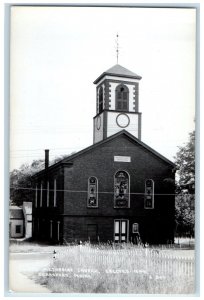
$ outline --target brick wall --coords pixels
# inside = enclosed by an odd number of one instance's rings
[[[112,139],[89,151],[84,152],[72,159],[72,164],[59,164],[58,168],[48,169],[48,173],[42,171],[36,178],[36,182],[46,181],[48,177],[50,181],[50,189],[53,189],[53,179],[57,178],[57,189],[62,190],[57,192],[57,207],[53,207],[53,195],[50,196],[50,206],[46,208],[46,193],[43,194],[43,207],[33,207],[34,219],[36,223],[34,227],[38,237],[40,236],[44,239],[49,239],[50,220],[53,220],[53,240],[56,240],[57,234],[57,222],[60,221],[60,241],[66,240],[70,242],[82,240],[87,240],[89,233],[93,235],[95,227],[100,240],[101,241],[113,240],[114,219],[129,219],[129,239],[132,239],[131,229],[133,223],[138,223],[142,240],[154,243],[164,242],[168,240],[173,240],[174,222],[174,196],[169,194],[174,194],[174,189],[173,185],[169,183],[171,179],[174,183],[174,173],[172,173],[172,166],[149,151],[142,146],[134,142],[125,135],[120,135],[116,139]],[[126,170],[130,176],[130,208],[114,208],[114,174],[119,170]],[[98,177],[98,208],[87,208],[87,200],[88,178],[92,176]],[[149,178],[154,180],[155,188],[154,209],[144,210],[144,202],[145,180]],[[131,162],[114,162],[114,156],[127,156],[131,157]],[[38,232],[36,230],[38,221],[43,230]]]
[[[106,226],[107,232],[103,230],[103,234],[108,240],[113,234],[113,222],[114,218],[127,218],[133,222],[137,222],[143,224],[141,227],[142,235],[150,239],[156,240],[158,233],[164,240],[168,235],[168,239],[172,238],[174,222],[174,196],[164,194],[174,194],[173,186],[169,185],[165,182],[166,177],[174,180],[174,175],[169,165],[139,145],[135,145],[124,136],[120,137],[107,143],[96,149],[74,159],[72,167],[65,168],[64,173],[64,188],[69,191],[64,194],[64,214],[68,217],[70,214],[71,220],[64,222],[65,229],[64,231],[66,236],[71,221],[73,229],[69,232],[75,232],[76,238],[80,237],[86,239],[87,234],[82,227],[86,227],[86,217],[91,218],[96,218],[99,231],[101,222],[105,225],[108,220],[113,220]],[[124,209],[114,208],[114,174],[119,170],[124,170],[128,172],[130,176],[130,192],[135,194],[130,195],[130,208]],[[87,198],[88,178],[93,175],[98,178],[98,208],[87,208]],[[144,198],[145,180],[148,178],[153,179],[155,184],[155,194],[163,194],[161,195],[155,195],[155,207],[152,211],[144,209]],[[118,162],[114,162],[114,155],[119,156],[131,156],[131,163]],[[83,218],[79,220],[79,215]],[[76,221],[78,225],[74,226]]]
[[[126,138],[122,136],[121,137],[102,146],[89,153],[85,153],[81,156],[76,158],[73,162],[73,167],[65,168],[64,173],[64,185],[65,189],[70,191],[65,193],[64,213],[92,215],[98,214],[107,215],[114,215],[116,209],[113,208],[113,198],[114,184],[114,174],[119,170],[124,170],[128,172],[130,176],[130,193],[140,193],[137,195],[131,195],[131,209],[136,209],[137,212],[144,213],[144,208],[143,195],[139,194],[144,192],[145,180],[149,178],[153,179],[155,183],[155,193],[166,193],[167,187],[163,180],[166,178],[173,178],[174,177],[168,165],[140,146],[134,144]],[[87,209],[86,205],[87,201],[87,195],[88,179],[90,176],[94,176],[98,178],[99,206],[98,210]],[[126,162],[114,162],[114,156],[131,156],[131,163]],[[157,198],[155,195],[155,210],[159,209],[160,207],[157,202]],[[165,196],[163,201],[167,206],[168,201],[168,197]],[[128,210],[128,214],[132,214],[133,210]],[[117,209],[118,213],[121,211]]]

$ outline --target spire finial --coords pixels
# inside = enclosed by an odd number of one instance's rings
[[[117,59],[117,63],[118,65],[119,53],[119,44],[118,40],[119,36],[117,32],[116,38],[117,36],[116,43],[116,51]]]

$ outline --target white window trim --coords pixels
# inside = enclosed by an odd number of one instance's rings
[[[38,187],[36,183],[35,196],[35,205],[36,209],[37,207],[38,202],[37,204],[38,197]]]
[[[40,207],[42,207],[43,193],[43,184],[41,181],[40,192]]]
[[[58,206],[56,205],[57,197],[57,191],[56,190],[57,186],[57,182],[55,177],[54,182],[54,207]]]
[[[59,242],[60,236],[60,221],[57,221],[57,239]]]
[[[127,244],[129,241],[129,219],[125,219],[121,218],[123,219],[114,219],[114,226],[113,239],[114,243],[115,241],[115,222],[118,221],[119,221],[119,223],[120,225],[118,226],[121,226],[121,222],[120,221],[127,221]],[[121,231],[121,228],[118,230]]]
[[[49,207],[49,181],[47,181],[47,207]]]

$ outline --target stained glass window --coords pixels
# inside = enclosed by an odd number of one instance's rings
[[[115,174],[114,187],[114,207],[117,208],[128,208],[129,206],[129,175],[124,171],[119,171]]]
[[[147,179],[145,182],[145,201],[144,205],[145,209],[153,209],[154,207],[154,181],[151,179]]]
[[[87,206],[90,207],[98,207],[98,185],[97,178],[95,177],[90,177],[88,181],[88,195]]]

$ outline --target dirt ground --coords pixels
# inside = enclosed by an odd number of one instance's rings
[[[29,293],[27,292],[38,293],[50,293],[50,291],[45,287],[41,285],[35,283],[33,280],[29,279],[29,275],[40,270],[41,269],[48,266],[52,260],[52,254],[24,253],[11,253],[9,261],[9,288],[10,292],[22,292]]]

